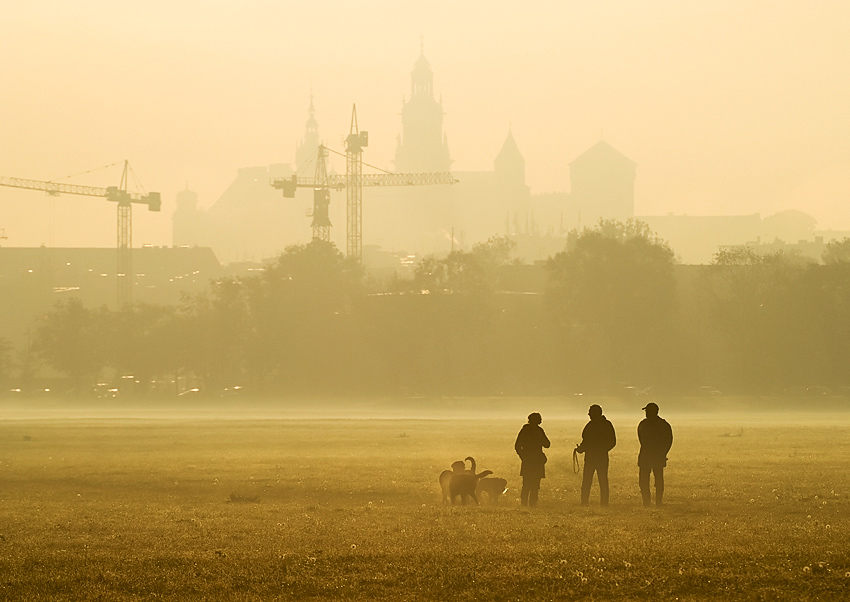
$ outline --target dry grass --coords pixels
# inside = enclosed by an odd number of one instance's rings
[[[569,412],[543,423],[553,443],[539,508],[531,512],[517,505],[518,463],[511,446],[528,407],[519,403],[515,418],[430,420],[388,419],[327,420],[262,418],[204,415],[107,419],[90,414],[67,421],[17,416],[0,423],[0,599],[9,600],[529,600],[843,600],[850,585],[850,476],[846,470],[850,449],[850,415],[815,423],[802,416],[765,423],[742,416],[722,421],[668,414],[677,435],[669,465],[667,508],[647,511],[639,506],[633,412],[612,416],[620,441],[611,458],[611,508],[578,507],[580,476],[572,474],[570,452],[583,424],[583,412]],[[468,455],[509,482],[509,492],[498,507],[443,507],[436,476],[452,461]]]

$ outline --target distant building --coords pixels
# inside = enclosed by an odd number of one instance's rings
[[[280,192],[269,185],[273,179],[291,176],[295,171],[291,165],[283,164],[240,168],[234,180],[211,207],[205,210],[198,207],[196,193],[187,189],[177,194],[177,208],[172,217],[173,227],[172,244],[176,246],[188,245],[210,246],[223,262],[261,261],[276,256],[289,245],[309,243],[311,233],[306,215],[312,206],[312,201],[307,194],[299,195],[294,199],[283,198]],[[316,152],[321,141],[313,101],[311,96],[304,138],[298,142],[295,149],[296,165],[302,169],[301,176],[310,177],[314,175]],[[344,205],[341,213],[331,217],[334,224],[344,224]]]
[[[710,263],[721,245],[733,245],[742,244],[754,238],[760,230],[762,220],[759,214],[735,216],[694,216],[669,214],[664,216],[638,216],[637,219],[645,223],[660,237],[668,242],[676,254],[679,261],[688,264],[703,264]]]
[[[203,246],[206,242],[204,238],[206,234],[204,211],[198,207],[198,200],[197,193],[188,189],[188,182],[186,188],[176,194],[176,209],[172,217],[172,243],[176,246]]]
[[[34,319],[50,311],[57,302],[70,298],[77,298],[90,308],[104,306],[114,309],[117,302],[117,251],[113,248],[16,248],[2,247],[0,251],[0,334],[15,344],[19,344]],[[210,281],[222,277],[222,268],[212,249],[195,247],[145,247],[131,249],[134,270],[133,301],[139,303],[177,305],[184,295],[199,293],[208,289]]]
[[[306,214],[313,202],[307,194],[291,199],[284,198],[279,191],[271,187],[270,182],[276,178],[286,177],[292,174],[290,166],[282,164],[272,165],[238,169],[236,178],[213,205],[206,212],[209,244],[224,261],[261,260],[276,256],[287,246],[309,242],[311,235]]]
[[[761,255],[765,255],[777,252],[798,257],[804,261],[812,263],[823,263],[823,256],[830,242],[843,240],[850,237],[850,232],[844,231],[816,231],[812,237],[800,239],[795,242],[786,242],[776,237],[772,242],[757,240],[748,242],[742,245],[725,245],[721,248],[733,249],[738,248],[749,248]]]
[[[393,188],[368,188],[364,191],[363,214],[364,245],[379,246],[394,256],[406,257],[411,253],[419,255],[448,252],[453,247],[459,249],[495,235],[507,233],[505,223],[526,224],[532,196],[525,182],[525,161],[510,130],[495,159],[493,171],[454,173],[459,182],[453,186],[428,186]],[[295,199],[286,199],[268,184],[275,178],[289,176],[295,171],[291,165],[277,164],[239,169],[237,177],[208,210],[198,209],[196,195],[187,189],[178,194],[178,206],[173,216],[173,244],[209,245],[224,262],[260,261],[277,255],[290,245],[310,242],[310,220],[306,217],[313,203],[307,191],[298,192]],[[443,106],[434,98],[433,72],[423,53],[418,59],[411,74],[411,95],[402,108],[402,133],[399,137],[395,160],[397,171],[411,173],[450,171],[452,162],[443,128]],[[296,162],[301,176],[313,176],[308,167],[313,162],[320,140],[312,97],[304,137],[296,146]],[[345,197],[343,192],[333,192],[331,204],[332,240],[341,250],[345,248]],[[364,262],[378,255],[364,255]]]
[[[315,117],[315,112],[312,93],[311,94],[308,119],[305,125],[305,136],[297,145],[295,155],[295,161],[296,169],[300,170],[303,166],[307,166],[312,163],[315,170],[315,160],[318,147],[322,143],[318,131],[318,123]],[[309,174],[305,173],[302,175],[313,175],[313,173]]]
[[[528,202],[530,195],[530,190],[525,181],[526,171],[526,163],[516,143],[511,130],[509,130],[507,137],[494,161],[494,182],[499,194],[507,199]]]
[[[636,162],[602,139],[564,166],[564,175],[569,174],[571,190],[532,194],[526,182],[526,163],[511,128],[495,156],[492,171],[452,172],[458,182],[452,186],[378,187],[363,189],[363,245],[386,253],[364,253],[364,263],[431,254],[446,254],[452,249],[466,249],[495,235],[508,235],[517,243],[518,257],[527,262],[542,260],[564,249],[567,233],[576,228],[593,227],[601,219],[627,220],[635,217]],[[295,166],[280,164],[239,169],[235,180],[206,212],[198,208],[196,195],[187,189],[178,194],[174,223],[173,244],[211,246],[224,263],[259,261],[276,256],[289,245],[308,243],[311,237],[309,213],[313,202],[308,190],[301,190],[294,199],[286,199],[268,184],[273,179],[291,175],[312,176],[316,151],[321,141],[312,96],[304,136],[295,147]],[[730,216],[689,216],[685,215],[637,216],[669,243],[683,263],[709,263],[720,246],[779,239],[788,243],[812,238],[816,221],[802,212],[788,211],[764,218],[757,214]],[[434,72],[422,52],[411,70],[410,97],[402,102],[401,126],[394,161],[398,173],[449,172],[453,163],[443,128],[444,103],[434,97]],[[331,240],[341,249],[346,249],[345,193],[336,191],[330,197]]]
[[[446,135],[442,132],[444,110],[441,101],[434,100],[433,85],[433,72],[423,52],[418,59],[411,74],[411,98],[402,104],[402,133],[399,138],[394,162],[397,171],[403,173],[450,172],[451,162]]]
[[[711,262],[720,248],[750,247],[764,253],[781,250],[819,261],[826,244],[850,236],[850,232],[836,231],[820,231],[815,229],[816,219],[798,210],[787,210],[765,217],[757,214],[730,216],[694,216],[669,214],[665,216],[637,216],[639,220],[644,222],[673,248],[680,262],[687,264],[706,264]]]
[[[571,201],[585,224],[594,224],[600,219],[614,219],[623,221],[634,217],[634,187],[636,172],[636,164],[605,141],[600,141],[570,163]]]

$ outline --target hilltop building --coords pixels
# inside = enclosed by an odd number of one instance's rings
[[[365,191],[363,204],[364,242],[404,256],[409,252],[419,255],[448,252],[452,247],[459,248],[504,232],[506,223],[525,223],[531,195],[525,180],[525,161],[510,130],[502,147],[496,155],[493,171],[453,173],[459,183],[453,186],[389,188],[370,188]],[[210,246],[224,263],[272,258],[290,245],[309,242],[311,235],[307,214],[313,205],[310,195],[303,191],[293,199],[285,199],[268,184],[272,179],[292,175],[294,168],[286,163],[238,169],[236,178],[213,205],[205,210],[199,208],[196,195],[189,189],[179,192],[174,216],[173,245]],[[411,96],[402,106],[402,126],[394,162],[397,171],[411,173],[450,171],[452,163],[446,136],[443,131],[443,104],[434,97],[434,72],[422,53],[411,71]],[[297,145],[295,154],[297,166],[311,164],[320,143],[319,126],[311,96],[304,137]],[[345,193],[334,192],[331,203],[332,239],[341,250],[345,248]]]
[[[641,219],[669,242],[683,263],[709,263],[720,245],[738,245],[757,240],[797,242],[811,236],[815,221],[800,212],[763,218],[759,214],[735,216],[635,216],[636,163],[605,140],[600,140],[563,167],[569,175],[571,190],[533,195],[526,183],[526,163],[511,128],[499,150],[495,152],[492,171],[451,171],[458,182],[452,186],[388,188],[380,187],[364,189],[363,212],[363,244],[377,252],[364,255],[365,264],[382,254],[407,258],[466,248],[496,235],[509,235],[517,244],[518,257],[527,262],[543,260],[564,249],[567,231],[596,224],[601,219]],[[290,176],[295,169],[286,163],[239,169],[233,182],[207,211],[199,208],[196,195],[187,189],[177,194],[173,240],[174,245],[211,246],[222,262],[259,261],[273,257],[290,245],[308,243],[311,237],[310,221],[306,216],[312,208],[311,194],[303,190],[293,199],[285,199],[269,185],[271,179]],[[443,123],[444,110],[442,98],[435,98],[433,69],[422,51],[410,74],[410,98],[403,100],[400,132],[394,159],[395,171],[411,173],[450,171],[453,164]],[[303,137],[296,145],[294,161],[305,177],[321,141],[312,95]],[[331,238],[340,250],[345,248],[345,193],[333,192],[330,208]]]

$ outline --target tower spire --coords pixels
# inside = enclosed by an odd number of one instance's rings
[[[308,111],[308,118],[305,124],[305,137],[296,145],[296,170],[300,170],[305,164],[314,160],[316,153],[321,142],[318,132],[318,124],[315,117],[314,96],[312,86],[310,88],[310,101]]]
[[[411,75],[411,88],[410,99],[402,104],[402,136],[396,151],[395,166],[397,170],[410,172],[449,171],[451,163],[447,145],[442,130],[444,112],[441,97],[439,103],[434,97],[433,79],[434,75],[430,65],[424,54],[424,35],[420,40],[420,55],[415,62]]]

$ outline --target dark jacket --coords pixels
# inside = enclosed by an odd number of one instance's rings
[[[640,444],[640,450],[638,460],[638,465],[648,467],[666,467],[667,455],[672,445],[673,439],[672,429],[667,421],[657,416],[651,418],[646,418],[639,423],[637,431]]]
[[[515,442],[515,449],[522,461],[520,476],[539,478],[545,478],[545,464],[547,460],[542,448],[550,448],[550,442],[544,431],[539,425],[531,424],[525,424],[520,431]]]
[[[586,458],[592,458],[607,457],[608,452],[616,446],[616,437],[614,428],[611,422],[603,415],[598,418],[590,420],[584,428],[582,434],[582,441],[576,450],[586,454]]]

